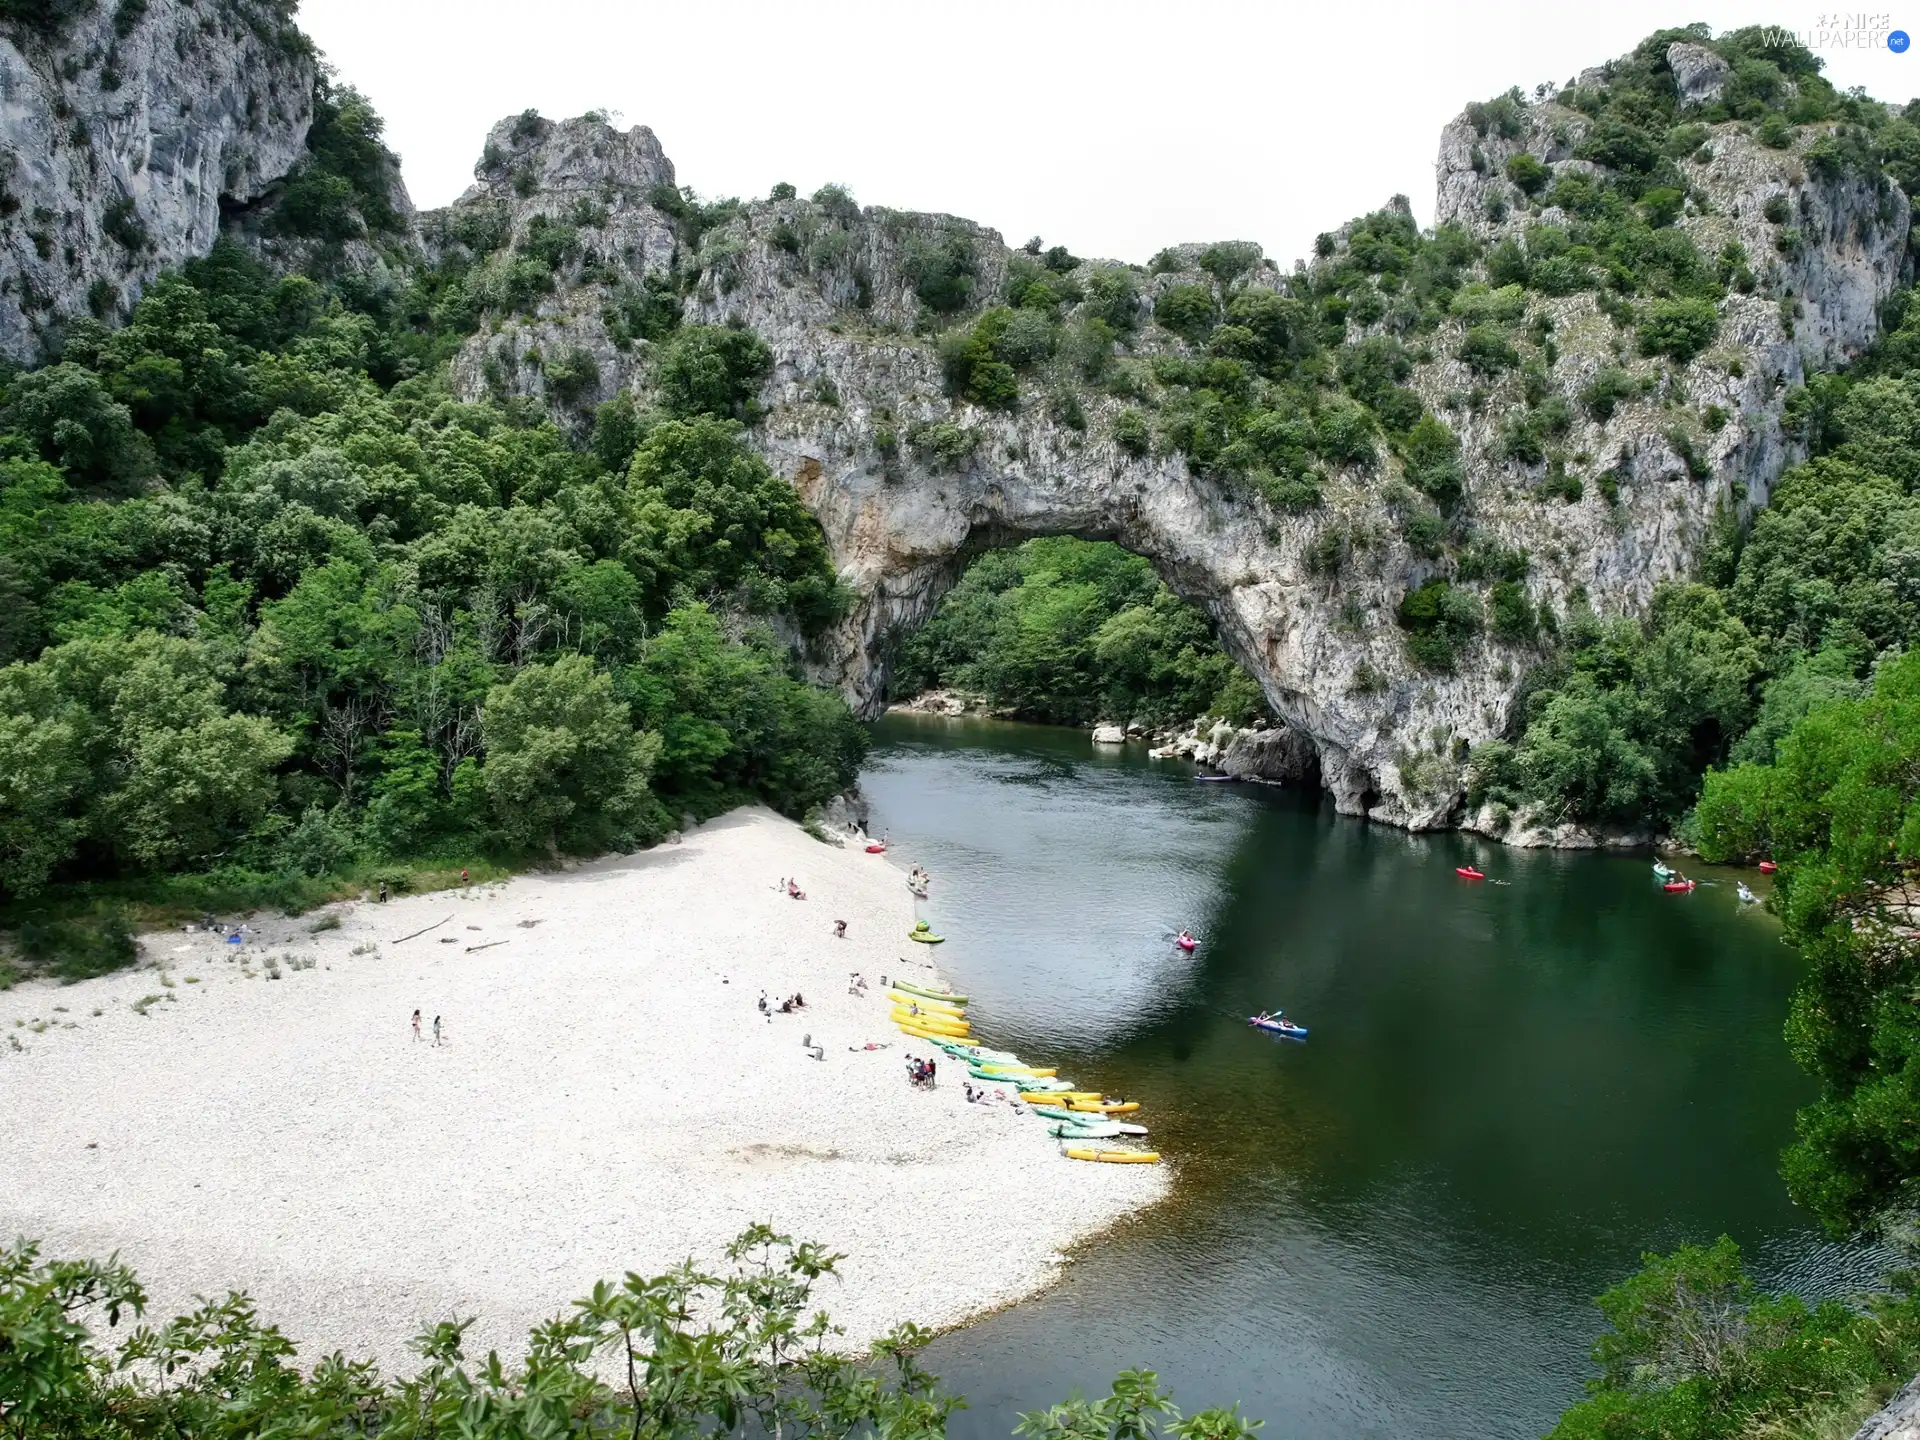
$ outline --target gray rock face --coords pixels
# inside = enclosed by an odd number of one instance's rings
[[[208,252],[220,232],[222,200],[248,202],[289,171],[301,155],[311,117],[315,70],[311,48],[272,0],[149,0],[144,9],[100,3],[52,38],[16,23],[0,28],[0,345],[0,355],[31,361],[66,320],[84,314],[122,315],[157,273]]]
[[[1880,1411],[1866,1421],[1853,1436],[1853,1440],[1920,1440],[1920,1377],[1910,1382]]]
[[[1669,47],[1666,58],[1673,73],[1682,105],[1706,104],[1718,99],[1731,73],[1731,68],[1723,58],[1705,47],[1685,42],[1676,42]]]
[[[1401,597],[1439,568],[1401,538],[1392,458],[1335,470],[1317,510],[1292,514],[1192,470],[1178,453],[1133,453],[1115,440],[1114,420],[1134,403],[1054,371],[1008,413],[950,400],[908,275],[912,256],[938,246],[966,255],[977,305],[1000,295],[1010,254],[995,233],[953,218],[792,199],[752,203],[689,248],[646,194],[673,174],[652,135],[577,120],[535,131],[496,126],[476,190],[423,228],[441,234],[490,205],[520,233],[538,217],[576,214],[578,196],[595,196],[608,212],[581,211],[582,258],[551,295],[471,340],[454,365],[461,392],[546,393],[540,364],[560,353],[590,356],[594,384],[575,409],[649,379],[649,348],[610,331],[608,295],[656,276],[697,274],[684,319],[750,326],[776,356],[752,442],[819,518],[856,606],[812,668],[866,716],[884,709],[889,659],[981,550],[1051,533],[1114,540],[1151,559],[1170,586],[1210,614],[1224,646],[1257,680],[1292,741],[1276,742],[1273,764],[1293,776],[1316,772],[1341,809],[1417,829],[1471,822],[1460,803],[1471,748],[1503,733],[1530,650],[1485,640],[1445,675],[1414,667],[1393,618]],[[1659,583],[1688,576],[1718,510],[1758,505],[1797,451],[1779,422],[1785,391],[1873,342],[1879,306],[1899,280],[1910,216],[1903,195],[1863,180],[1812,178],[1796,153],[1769,151],[1725,125],[1684,169],[1704,203],[1677,221],[1710,259],[1738,242],[1757,273],[1753,292],[1728,295],[1714,347],[1683,366],[1642,358],[1590,293],[1525,297],[1529,325],[1550,326],[1557,352],[1550,379],[1575,414],[1563,447],[1584,473],[1584,498],[1561,504],[1538,493],[1547,467],[1507,459],[1500,424],[1525,410],[1519,377],[1479,378],[1454,357],[1466,323],[1444,324],[1406,382],[1461,438],[1468,510],[1485,541],[1530,555],[1529,601],[1563,614],[1579,599],[1606,615],[1640,611]],[[1546,101],[1526,108],[1519,136],[1479,135],[1465,116],[1445,128],[1438,167],[1438,216],[1492,243],[1562,216],[1535,212],[1503,170],[1520,151],[1569,170],[1587,118]],[[1168,285],[1213,282],[1197,268],[1199,247],[1174,247],[1151,276],[1135,270],[1141,316]],[[1603,421],[1580,409],[1576,397],[1602,368],[1620,368],[1645,384]],[[1805,243],[1782,257],[1762,208],[1776,194],[1790,202]],[[1182,351],[1179,341],[1143,320],[1130,346],[1135,358]],[[1582,843],[1521,816],[1500,828],[1525,843]],[[1281,276],[1263,260],[1239,284],[1279,288]],[[1389,329],[1349,324],[1349,341]]]

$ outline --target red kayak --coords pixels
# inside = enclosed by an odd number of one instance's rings
[[[1771,874],[1776,873],[1778,867],[1776,863],[1770,860],[1764,860],[1759,863],[1758,869],[1764,874]]]
[[[1190,953],[1197,947],[1197,940],[1184,935],[1177,938],[1175,942],[1182,950]]]
[[[872,843],[865,846],[866,853],[873,854],[881,854],[885,853],[887,848],[884,844],[876,843]]]
[[[1663,890],[1669,893],[1680,893],[1689,892],[1695,888],[1695,883],[1689,880],[1678,882],[1670,881],[1662,885]]]
[[[1483,872],[1469,866],[1456,867],[1456,873],[1459,877],[1475,880],[1481,880],[1486,878]]]

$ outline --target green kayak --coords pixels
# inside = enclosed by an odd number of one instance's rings
[[[932,999],[966,1006],[969,1001],[970,996],[923,987],[896,979],[890,982],[890,988]],[[920,938],[917,934],[913,938]]]
[[[1112,1123],[1090,1125],[1056,1124],[1049,1127],[1050,1136],[1060,1139],[1101,1139],[1117,1137],[1124,1133],[1118,1124]]]
[[[1071,1111],[1060,1107],[1041,1104],[1036,1104],[1031,1107],[1035,1114],[1051,1119],[1076,1124],[1092,1118],[1089,1114]]]

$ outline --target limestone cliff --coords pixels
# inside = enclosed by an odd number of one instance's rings
[[[0,22],[0,356],[32,361],[68,319],[91,313],[107,320],[122,314],[158,273],[209,251],[220,232],[223,202],[253,200],[299,160],[310,122],[316,73],[312,47],[291,23],[291,5],[275,0],[101,0],[97,3],[49,5],[46,23]]]
[[[454,365],[461,391],[543,395],[580,425],[598,400],[650,384],[651,346],[623,319],[648,292],[684,294],[684,322],[749,326],[776,357],[751,439],[819,517],[858,603],[816,669],[868,715],[883,706],[889,657],[981,549],[1047,533],[1113,539],[1151,559],[1172,586],[1211,614],[1226,648],[1259,680],[1277,716],[1309,741],[1340,809],[1419,829],[1462,822],[1463,763],[1473,746],[1501,734],[1534,650],[1485,638],[1447,674],[1413,664],[1394,616],[1404,595],[1451,564],[1405,538],[1409,491],[1386,447],[1330,470],[1318,505],[1281,508],[1162,444],[1149,448],[1115,430],[1124,410],[1155,404],[1154,359],[1199,353],[1150,319],[1155,300],[1178,286],[1286,291],[1347,256],[1355,231],[1335,231],[1294,281],[1252,250],[1239,274],[1202,273],[1202,247],[1176,246],[1130,277],[1139,294],[1114,383],[1088,384],[1059,359],[1007,409],[952,399],[931,332],[955,322],[931,310],[910,273],[930,252],[957,256],[971,293],[957,323],[1003,295],[1012,254],[995,233],[951,217],[855,207],[838,193],[746,203],[695,234],[676,214],[675,173],[650,130],[618,132],[591,118],[555,124],[523,117],[494,130],[474,188],[451,210],[422,218],[428,236],[488,233],[502,246],[486,266],[510,267],[516,242],[566,225],[570,241],[553,291],[473,336]],[[1470,317],[1450,320],[1415,346],[1406,385],[1460,437],[1466,508],[1481,543],[1530,555],[1529,601],[1553,614],[1587,603],[1603,614],[1636,612],[1661,581],[1688,575],[1717,512],[1759,505],[1797,449],[1782,425],[1782,399],[1797,383],[1867,347],[1906,258],[1908,201],[1880,177],[1816,172],[1805,153],[1824,131],[1810,126],[1787,149],[1764,149],[1742,125],[1721,124],[1683,162],[1688,199],[1672,224],[1704,253],[1749,267],[1720,305],[1715,343],[1683,361],[1644,357],[1600,293],[1526,294],[1524,323],[1543,343],[1548,387],[1571,402],[1604,370],[1631,382],[1609,413],[1567,403],[1557,461],[1516,454],[1507,424],[1534,402],[1520,373],[1478,374],[1461,357]],[[1595,169],[1574,157],[1589,119],[1549,99],[1523,106],[1509,136],[1462,115],[1441,136],[1438,217],[1491,249],[1565,219],[1504,178],[1509,159],[1527,153],[1553,174]],[[1343,321],[1348,344],[1396,332],[1392,296]],[[1111,265],[1076,261],[1061,283],[1088,313],[1090,284]],[[1712,90],[1713,70],[1681,47],[1674,71],[1695,94]],[[1582,837],[1521,829],[1519,838],[1577,844]]]

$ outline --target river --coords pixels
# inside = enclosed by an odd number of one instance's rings
[[[971,1403],[951,1428],[958,1440],[1008,1435],[1017,1413],[1104,1386],[1121,1367],[1155,1368],[1187,1409],[1236,1401],[1285,1440],[1539,1436],[1580,1393],[1599,1319],[1591,1298],[1652,1250],[1731,1233],[1765,1282],[1824,1290],[1870,1279],[1869,1258],[1827,1248],[1787,1200],[1775,1164],[1810,1085],[1786,1056],[1780,1028],[1799,966],[1767,914],[1737,905],[1729,874],[1685,897],[1661,893],[1645,857],[1513,851],[1464,835],[1415,836],[1337,816],[1319,799],[1259,786],[1194,783],[1192,767],[1094,747],[1080,731],[894,714],[881,721],[864,787],[901,863],[924,862],[936,879],[922,912],[947,938],[939,962],[972,999],[977,1033],[1089,1085],[1135,1097],[1177,1176],[1173,1199],[1086,1249],[1051,1292],[940,1339],[928,1363]],[[1255,1033],[1243,1017],[1276,1006],[1312,1029],[1304,1043]],[[982,1175],[980,1202],[1020,1225],[1019,1200]],[[1191,958],[1170,943],[1184,925],[1204,942]],[[1452,867],[1472,859],[1490,881],[1462,881]]]

